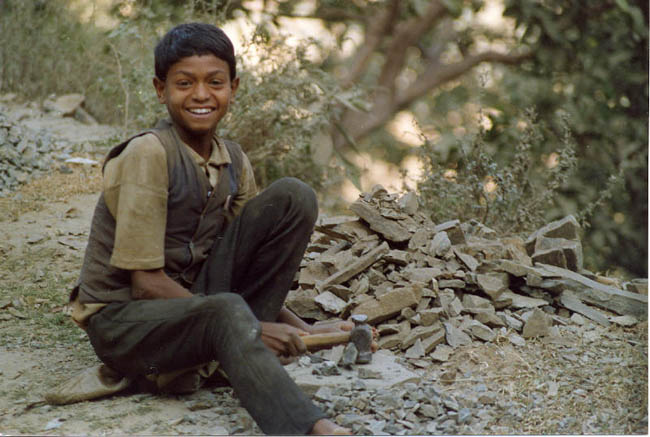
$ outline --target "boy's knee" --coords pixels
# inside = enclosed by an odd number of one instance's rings
[[[309,185],[298,179],[293,177],[284,177],[271,184],[268,189],[272,191],[273,195],[286,197],[290,203],[292,208],[298,211],[309,221],[315,222],[318,215],[318,204],[315,192]]]
[[[261,330],[259,322],[242,296],[235,293],[219,293],[205,297],[204,308],[210,313],[213,323],[220,325],[217,329],[221,330],[226,329],[232,331],[233,336],[243,339],[248,338],[252,340],[260,334]]]

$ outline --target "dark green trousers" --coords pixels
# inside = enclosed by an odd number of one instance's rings
[[[266,434],[307,434],[316,421],[326,416],[297,386],[274,355],[260,340],[261,329],[259,321],[275,321],[282,306],[305,251],[317,216],[317,204],[313,190],[297,179],[285,178],[276,182],[246,204],[242,212],[216,241],[192,289],[195,296],[189,299],[143,300],[110,304],[90,318],[87,332],[98,357],[110,367],[128,376],[163,373],[217,360],[225,371],[240,401]]]

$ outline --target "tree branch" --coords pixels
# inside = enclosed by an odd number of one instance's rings
[[[384,9],[375,16],[367,20],[366,23],[364,42],[353,56],[354,60],[347,76],[342,82],[343,88],[348,87],[353,83],[358,80],[366,69],[372,54],[380,45],[385,35],[390,35],[392,29],[399,15],[399,0],[392,0],[390,6]]]
[[[492,51],[488,51],[465,57],[462,61],[453,64],[441,65],[437,63],[429,65],[423,74],[419,75],[418,79],[396,98],[396,110],[403,109],[435,87],[459,77],[474,67],[481,63],[486,62],[498,63],[506,65],[517,65],[533,56],[533,52],[513,53],[503,53]]]
[[[492,51],[488,51],[467,57],[461,61],[450,65],[441,65],[437,63],[431,63],[424,73],[420,75],[418,79],[402,93],[390,101],[383,96],[376,96],[372,109],[366,113],[348,113],[344,118],[344,127],[355,141],[384,125],[399,111],[405,109],[416,100],[422,97],[428,92],[444,83],[459,77],[475,66],[483,62],[490,62],[511,65],[516,65],[532,57],[533,52],[527,52],[516,54],[507,54]]]
[[[407,47],[416,45],[421,36],[430,30],[437,20],[443,17],[447,11],[441,0],[433,0],[423,15],[406,21],[399,26],[396,33],[393,37],[392,42],[386,53],[386,59],[377,84],[394,94],[395,86],[394,82],[396,77],[403,68],[406,58]]]

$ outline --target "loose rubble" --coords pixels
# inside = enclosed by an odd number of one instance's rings
[[[402,353],[409,359],[427,358],[443,362],[449,351],[478,342],[490,342],[499,336],[506,336],[515,344],[525,344],[526,339],[553,336],[555,325],[564,324],[571,314],[579,314],[603,326],[613,323],[629,326],[641,320],[647,320],[647,278],[620,284],[614,279],[599,276],[583,269],[583,258],[579,224],[572,215],[551,223],[534,232],[525,240],[518,237],[498,237],[496,232],[475,220],[465,223],[455,220],[437,224],[417,209],[417,198],[413,192],[405,195],[390,194],[379,184],[368,193],[364,193],[349,208],[356,216],[321,217],[316,226],[316,231],[287,300],[287,306],[303,318],[315,320],[346,318],[351,314],[366,314],[370,324],[375,325],[380,336],[378,342],[380,348]]]
[[[53,135],[52,130],[39,125],[38,120],[44,117],[46,113],[34,108],[23,108],[19,111],[11,110],[8,104],[16,97],[12,95],[2,95],[0,99],[0,197],[6,197],[21,185],[41,176],[53,169],[63,172],[72,172],[66,163],[79,148],[84,146],[57,135]],[[97,122],[81,107],[85,96],[77,94],[70,94],[47,100],[43,104],[43,108],[47,113],[48,121],[63,120],[63,117],[74,118],[77,123],[85,125],[94,125],[98,131],[108,131],[112,129],[105,126],[97,126]],[[26,123],[26,118],[32,118],[37,123]]]

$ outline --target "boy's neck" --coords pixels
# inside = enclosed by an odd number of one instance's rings
[[[212,144],[214,135],[214,131],[201,135],[192,135],[176,127],[176,130],[179,135],[180,139],[197,153],[205,160],[207,161],[211,155],[212,149]]]
[[[206,161],[208,161],[212,151],[212,136],[206,141],[208,142],[203,141],[199,144],[195,143],[186,143],[196,152]]]

